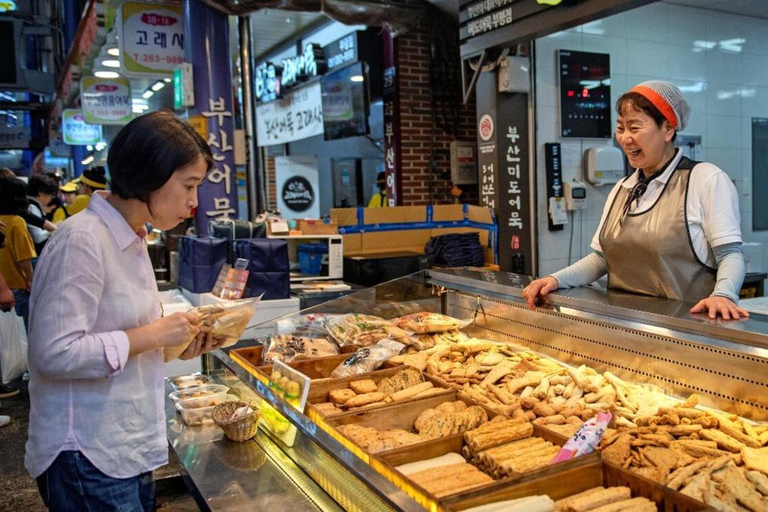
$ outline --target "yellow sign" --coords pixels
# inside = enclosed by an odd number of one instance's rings
[[[561,0],[535,0],[540,4],[545,5],[549,5],[553,6],[558,5],[563,1]]]
[[[207,118],[203,116],[189,116],[188,122],[190,123],[195,130],[204,140],[208,140]]]

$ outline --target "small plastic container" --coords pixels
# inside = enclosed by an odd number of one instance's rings
[[[176,402],[175,407],[181,414],[182,418],[187,425],[193,426],[202,425],[207,422],[212,422],[212,413],[215,406],[224,402],[237,400],[236,396],[223,394],[215,396],[189,399]]]
[[[229,390],[229,387],[223,385],[213,384],[202,385],[202,386],[179,390],[170,393],[169,398],[175,403],[182,400],[197,398],[217,396],[222,395],[226,395]]]
[[[198,374],[193,374],[178,376],[170,378],[170,382],[174,390],[178,391],[210,384],[213,384],[213,380],[209,376],[197,373]]]
[[[319,275],[321,271],[324,257],[328,252],[328,245],[325,243],[312,243],[310,244],[299,244],[297,248],[298,252],[300,270],[302,274],[313,276]]]

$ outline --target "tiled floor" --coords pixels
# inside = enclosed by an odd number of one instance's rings
[[[0,480],[3,484],[3,492],[0,492],[0,512],[43,512],[47,510],[43,504],[34,481],[24,469],[24,446],[27,439],[29,408],[29,397],[26,383],[14,383],[20,385],[21,393],[13,398],[0,399],[0,414],[11,416],[11,422],[8,426],[0,427]],[[158,512],[194,512],[200,510],[185,488],[176,465],[176,461],[172,459],[171,464],[156,471]]]

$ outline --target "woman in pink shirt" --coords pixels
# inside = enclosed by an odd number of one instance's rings
[[[163,316],[154,275],[146,247],[146,222],[162,230],[172,229],[197,206],[197,189],[214,163],[209,146],[190,125],[168,112],[154,112],[134,119],[119,132],[110,146],[108,160],[113,190],[95,193],[87,209],[63,223],[50,239],[37,267],[30,302],[29,358],[31,411],[25,466],[36,480],[45,504],[53,511],[154,511],[153,470],[168,462],[164,419],[163,348],[181,345],[195,337],[181,358],[190,359],[215,348],[211,337],[204,339],[182,313]]]

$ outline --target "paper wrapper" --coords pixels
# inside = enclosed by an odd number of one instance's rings
[[[204,335],[212,333],[216,344],[220,347],[227,347],[235,344],[243,334],[260,300],[259,298],[254,298],[214,304],[193,308],[186,313],[187,318],[191,324],[197,326]],[[167,362],[179,357],[194,339],[194,335],[185,344],[164,348],[164,361]]]
[[[579,429],[573,437],[568,440],[560,451],[551,462],[552,464],[565,461],[579,456],[588,454],[594,451],[599,444],[612,417],[611,412],[600,412],[594,417],[586,421]]]

